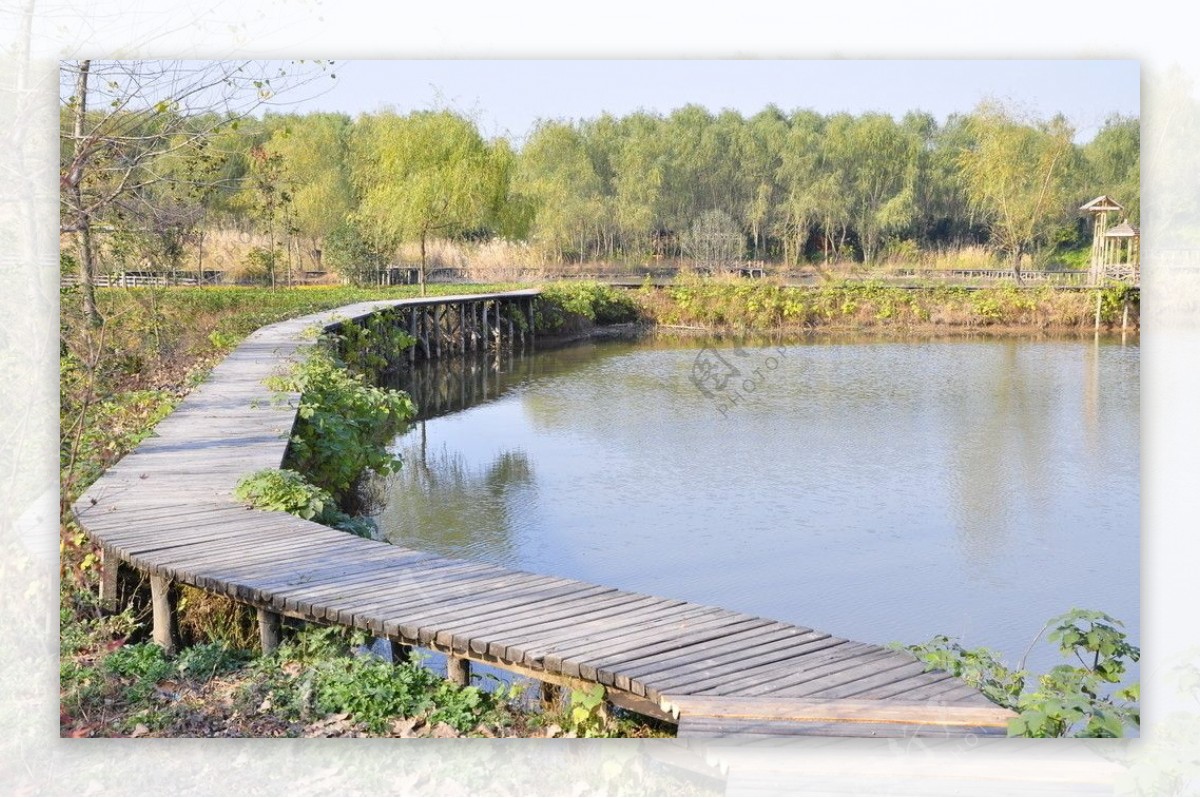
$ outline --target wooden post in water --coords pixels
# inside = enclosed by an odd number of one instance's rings
[[[1097,290],[1096,297],[1095,324],[1094,328],[1097,333],[1100,328],[1101,313],[1102,291]]]
[[[529,341],[531,348],[535,345],[535,305],[536,299],[531,296],[527,301],[527,313],[529,328]]]
[[[468,334],[466,322],[466,309],[464,303],[460,302],[457,304],[458,310],[458,315],[460,346],[460,354],[466,354],[468,343]]]
[[[1124,299],[1123,304],[1122,325],[1121,327],[1123,334],[1126,330],[1128,325],[1129,307],[1128,299]]]
[[[259,608],[257,613],[262,653],[268,655],[277,649],[281,641],[281,619],[278,614]]]
[[[470,663],[469,659],[447,656],[447,679],[454,684],[460,686],[468,686],[470,682]]]
[[[408,330],[410,337],[414,339],[408,351],[410,364],[415,363],[416,357],[417,338],[416,317],[416,309],[410,306],[407,310],[408,318]]]
[[[152,614],[152,636],[153,642],[160,646],[167,655],[175,654],[176,646],[173,629],[174,621],[174,614],[170,595],[171,591],[171,582],[165,577],[154,575],[150,576]]]
[[[444,318],[444,312],[445,308],[441,305],[433,305],[433,332],[438,336],[437,341],[437,347],[438,359],[442,354],[442,325]]]

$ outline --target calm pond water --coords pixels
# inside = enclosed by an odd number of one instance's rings
[[[960,637],[965,646],[987,645],[1015,664],[1047,619],[1074,607],[1100,609],[1124,621],[1135,642],[1139,639],[1139,348],[1119,340],[812,340],[782,344],[659,338],[635,342],[598,342],[530,355],[455,359],[417,371],[406,383],[426,416],[394,443],[406,466],[386,483],[386,504],[376,518],[392,541],[415,548],[748,612],[868,642],[923,642],[937,633]],[[1029,666],[1047,669],[1059,659],[1045,643],[1030,655]]]

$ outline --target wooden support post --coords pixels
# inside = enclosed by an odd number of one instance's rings
[[[437,358],[441,358],[442,327],[443,319],[443,307],[440,305],[435,305],[432,312],[433,324],[432,325],[435,337],[435,350]]]
[[[259,608],[257,612],[261,647],[263,655],[268,655],[277,649],[281,641],[281,619],[278,614]]]
[[[465,354],[467,350],[468,342],[468,335],[466,323],[466,311],[464,303],[458,303],[458,317],[460,345],[460,353]]]
[[[447,656],[447,679],[454,684],[461,686],[467,686],[470,682],[470,663],[469,659]]]
[[[114,550],[105,546],[102,550],[100,597],[102,608],[115,611],[118,598],[118,578],[120,566],[120,561]]]
[[[1129,308],[1129,304],[1127,298],[1123,303],[1122,326],[1121,325],[1122,333],[1126,331],[1128,324]]]
[[[412,651],[412,647],[390,640],[390,653],[392,664],[400,664],[407,662]]]
[[[562,688],[558,685],[542,681],[540,688],[540,698],[543,704],[548,707],[555,708],[560,707],[562,700]]]
[[[480,303],[477,301],[472,301],[470,311],[471,337],[471,347],[472,351],[478,351],[480,338],[479,333]]]
[[[1100,328],[1101,314],[1102,292],[1101,290],[1097,290],[1096,297],[1095,324],[1094,330],[1098,332]]]
[[[174,654],[176,649],[174,633],[174,614],[171,599],[171,582],[165,577],[152,575],[150,578],[153,628],[152,633],[153,642],[160,646],[166,654]]]
[[[407,309],[408,317],[409,336],[414,339],[412,346],[409,347],[409,360],[410,364],[415,363],[417,343],[416,312],[415,308],[411,307]]]
[[[535,306],[536,298],[530,297],[527,301],[527,313],[529,328],[529,341],[531,348],[535,345]]]

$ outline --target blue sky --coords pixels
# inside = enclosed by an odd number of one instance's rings
[[[925,110],[942,121],[951,113],[969,111],[987,97],[1003,100],[1039,117],[1061,112],[1076,126],[1078,141],[1089,140],[1110,113],[1140,114],[1139,62],[1131,60],[591,60],[410,60],[406,61],[345,61],[334,64],[337,79],[331,91],[289,109],[338,111],[354,115],[390,107],[399,112],[446,107],[474,116],[485,135],[521,139],[538,119],[583,119],[607,112],[620,116],[640,109],[665,113],[691,102],[718,111],[729,107],[750,116],[772,102],[785,111],[809,107],[821,113],[883,111],[898,116],[909,110]]]

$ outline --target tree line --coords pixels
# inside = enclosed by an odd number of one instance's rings
[[[79,238],[104,235],[108,253],[130,252],[164,268],[177,269],[186,250],[215,228],[255,231],[271,243],[253,254],[272,275],[283,253],[300,247],[325,266],[357,280],[392,260],[400,244],[417,244],[424,265],[426,244],[435,239],[478,241],[499,238],[531,244],[549,262],[637,262],[684,257],[698,262],[749,259],[788,264],[915,258],[921,253],[984,244],[1019,268],[1023,258],[1038,263],[1090,243],[1090,232],[1076,208],[1092,197],[1106,193],[1122,201],[1135,225],[1139,215],[1139,119],[1114,114],[1091,140],[1080,145],[1065,118],[1028,119],[997,103],[987,103],[940,123],[929,113],[911,111],[899,119],[880,113],[826,115],[768,107],[752,116],[689,105],[667,114],[644,112],[574,121],[542,121],[518,148],[503,138],[487,140],[468,117],[446,110],[349,116],[333,113],[255,115],[225,106],[196,109],[168,98],[150,106],[122,96],[120,106],[89,104],[75,64],[76,91],[62,100],[63,230]],[[78,245],[80,261],[95,255],[93,242]]]

